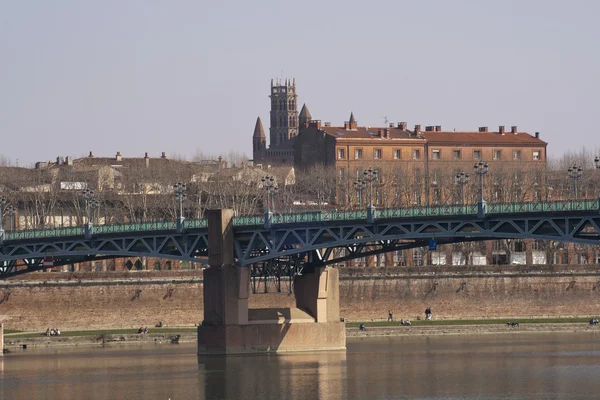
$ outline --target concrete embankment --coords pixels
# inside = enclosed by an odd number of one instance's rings
[[[357,328],[346,328],[346,336],[352,340],[356,339],[374,337],[419,336],[504,334],[529,333],[558,333],[593,332],[600,338],[600,326],[593,326],[587,323],[529,323],[514,327],[509,327],[503,324],[461,325],[413,326],[371,327],[367,324],[367,331],[361,331]],[[25,349],[66,347],[126,346],[147,343],[162,344],[197,343],[197,333],[184,330],[179,333],[121,334],[112,334],[77,336],[67,336],[49,337],[40,335],[40,337],[21,337],[17,334],[11,334],[5,337],[5,347],[7,351],[13,352]]]
[[[598,315],[600,308],[600,267],[595,265],[577,266],[524,266],[376,268],[340,269],[340,315],[348,321],[371,321],[385,319],[391,310],[396,320],[424,318],[425,307],[431,307],[435,319],[508,319],[543,317],[588,317]],[[188,271],[146,271],[119,273],[76,273],[56,272],[29,274],[17,279],[0,281],[0,321],[6,329],[43,332],[50,327],[66,330],[116,329],[152,327],[160,321],[170,326],[194,327],[204,318],[202,270]],[[251,294],[249,301],[250,308],[271,308],[294,307],[295,295],[287,293]]]
[[[19,349],[50,347],[62,347],[69,346],[73,347],[82,346],[128,345],[145,343],[168,344],[175,344],[182,343],[197,342],[197,334],[194,332],[187,332],[183,331],[180,333],[161,333],[139,334],[107,334],[95,335],[73,336],[57,336],[51,337],[40,335],[40,337],[19,337],[19,335],[5,335],[5,349],[8,351],[15,351]]]

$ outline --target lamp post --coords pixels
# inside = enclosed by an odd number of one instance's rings
[[[479,176],[479,194],[478,213],[478,217],[482,218],[485,214],[486,210],[486,205],[483,196],[483,176],[487,174],[489,170],[488,164],[481,161],[474,164],[474,170],[475,174]]]
[[[179,209],[177,223],[177,232],[182,232],[184,227],[183,204],[184,199],[185,201],[186,195],[186,183],[179,182],[174,185],[174,190],[175,196],[178,201],[179,205]]]
[[[88,240],[90,238],[93,232],[93,226],[91,223],[91,210],[90,203],[94,196],[94,190],[86,189],[81,192],[81,196],[85,202],[86,215],[87,217],[84,227],[85,229],[85,236]]]
[[[275,177],[272,175],[267,175],[261,178],[262,187],[266,190],[267,195],[267,199],[264,217],[264,225],[266,229],[270,229],[272,219],[275,209],[274,197],[278,192],[278,188],[276,184]]]
[[[568,168],[567,172],[567,176],[571,179],[573,180],[574,188],[574,199],[577,200],[578,196],[578,181],[582,176],[582,172],[583,170],[581,166],[573,165],[573,166]]]
[[[374,169],[370,168],[364,171],[363,176],[363,182],[368,183],[369,185],[369,203],[367,211],[367,223],[373,223],[375,218],[375,209],[373,205],[373,182],[378,179],[378,174],[377,170],[372,170]]]
[[[464,186],[470,182],[470,175],[468,174],[463,171],[460,172],[455,175],[455,183],[459,185],[460,185],[461,201],[463,206],[465,204],[464,191]]]
[[[354,187],[356,191],[357,195],[357,201],[359,209],[362,204],[362,193],[363,191],[366,187],[366,183],[361,179],[357,179],[354,183]]]
[[[97,221],[95,218],[95,210],[99,209],[100,207],[100,201],[94,198],[95,199],[90,200],[89,204],[90,212],[90,221],[92,224]]]
[[[5,203],[6,203],[6,199],[4,197],[0,197],[0,241],[1,243],[4,239],[4,232],[2,222],[2,215],[3,217],[2,209]]]
[[[6,213],[9,218],[9,231],[12,233],[14,229],[14,217],[16,214],[16,208],[13,206],[9,206],[7,209]]]
[[[594,160],[594,165],[596,170],[600,169],[600,157],[598,156],[596,156]]]

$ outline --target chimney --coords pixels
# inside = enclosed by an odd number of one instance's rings
[[[437,132],[441,132],[442,130],[442,126],[440,125],[436,126],[435,127],[435,131]]]
[[[384,136],[384,129],[380,128],[377,131],[377,136],[381,138],[385,137]]]
[[[326,127],[330,127],[331,126],[331,122],[324,122],[324,126]]]
[[[164,159],[168,158],[166,156],[166,152],[162,152],[161,158]]]
[[[149,165],[149,159],[147,151],[145,154],[144,160],[145,158],[145,164],[148,169]]]
[[[503,126],[499,126],[499,134],[504,135],[505,131],[505,127]]]
[[[482,127],[479,127],[479,132],[488,132],[488,127],[486,126]]]
[[[434,131],[434,126],[426,126],[425,129],[427,132]]]
[[[73,164],[73,161],[71,157],[72,156],[67,156],[66,159],[66,164],[70,166],[74,165]]]
[[[407,123],[405,122],[398,122],[397,127],[399,128],[397,129],[403,130],[405,131],[407,127]]]
[[[309,123],[311,127],[316,127],[318,129],[322,128],[321,127],[321,120],[311,120]]]
[[[395,127],[394,126],[394,124],[393,123],[389,123],[388,127],[391,128]]]
[[[421,125],[415,125],[414,130],[414,134],[417,135],[421,132]]]
[[[119,151],[117,151],[116,156],[116,161],[120,161],[118,162],[122,161],[122,159],[121,152]]]
[[[513,134],[517,134],[517,126],[511,126],[511,133]]]
[[[535,132],[535,138],[539,139],[539,132]]]
[[[94,156],[92,151],[90,151],[89,154],[88,158],[89,156],[89,158],[93,158]]]
[[[387,128],[385,130],[385,138],[389,139],[390,137],[390,130],[391,129]],[[393,124],[391,124],[392,126],[393,128]]]

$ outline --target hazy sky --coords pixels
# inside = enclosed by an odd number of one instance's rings
[[[478,126],[518,125],[520,130],[540,133],[552,155],[599,145],[600,1],[511,0],[369,1],[303,1],[95,0],[0,0],[0,154],[22,165],[63,156],[84,156],[90,151],[99,156],[113,156],[118,150],[125,156],[159,156],[161,151],[190,158],[199,152],[212,154],[242,152],[251,157],[251,139],[256,117],[260,115],[268,132],[270,78],[296,77],[300,105],[306,102],[314,118],[342,125],[353,110],[360,125],[381,126],[386,116],[390,122],[407,121],[409,125],[442,125],[444,129],[476,130]]]

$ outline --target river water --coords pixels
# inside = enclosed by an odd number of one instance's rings
[[[539,334],[511,332],[507,334],[421,337],[349,338],[346,352],[307,353],[218,357],[197,357],[194,344],[152,344],[137,346],[93,348],[32,349],[10,353],[0,358],[0,399],[172,399],[402,399],[595,399],[600,398],[600,332]]]

